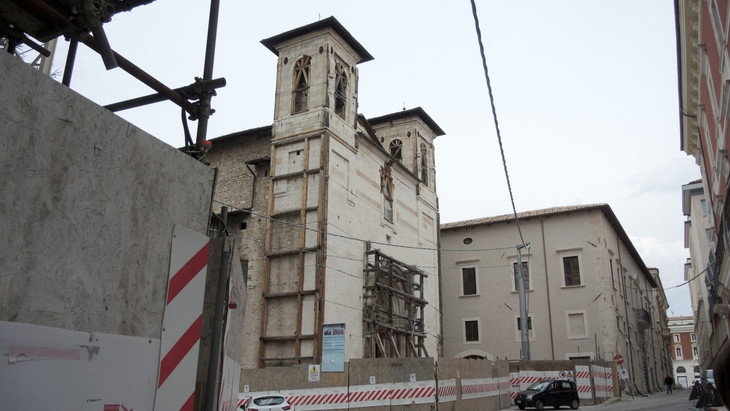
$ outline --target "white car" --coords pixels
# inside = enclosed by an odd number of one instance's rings
[[[288,403],[285,397],[278,395],[266,395],[264,396],[260,396],[254,397],[249,401],[247,405],[241,406],[241,408],[250,411],[293,411],[296,409]]]

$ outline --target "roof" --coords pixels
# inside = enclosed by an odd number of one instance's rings
[[[420,107],[415,107],[417,108],[397,112],[373,118],[368,119],[368,122],[372,125],[412,117],[418,117],[430,128],[436,133],[436,136],[441,136],[446,134],[431,117]]]
[[[250,136],[257,136],[266,135],[271,137],[272,133],[272,126],[270,125],[264,126],[235,132],[209,139],[210,143],[221,142],[239,137]]]
[[[261,43],[278,56],[279,53],[276,47],[283,42],[318,30],[331,29],[335,32],[360,56],[360,60],[356,63],[366,62],[374,59],[373,57],[333,16],[321,20],[298,28],[296,28],[272,37],[262,40]]]
[[[600,211],[604,214],[625,245],[629,252],[652,287],[657,287],[658,285],[656,281],[649,271],[638,252],[633,245],[628,235],[621,225],[618,219],[608,204],[591,204],[587,205],[564,206],[517,213],[517,219],[524,220],[561,215],[566,215],[579,212]],[[446,231],[478,227],[483,226],[488,226],[493,224],[514,221],[516,215],[512,214],[503,215],[462,221],[442,224],[440,226],[440,231]]]

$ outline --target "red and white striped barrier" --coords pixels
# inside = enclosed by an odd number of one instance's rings
[[[456,380],[451,379],[439,381],[438,386],[438,399],[439,403],[443,403],[456,401]]]
[[[473,399],[500,395],[502,393],[510,392],[510,383],[508,378],[481,378],[479,379],[463,379],[461,383],[462,385],[462,399]]]
[[[580,399],[592,399],[592,390],[590,378],[590,370],[589,366],[581,366],[575,365],[575,371],[576,379],[575,377],[576,386]]]
[[[509,380],[509,381],[511,388],[510,392],[511,391],[510,395],[512,399],[514,399],[519,391],[521,391],[520,386],[520,374],[518,373],[510,373]]]
[[[246,404],[255,396],[276,394],[284,396],[298,411],[315,410],[328,410],[396,405],[425,404],[434,403],[437,390],[440,403],[456,401],[456,383],[454,379],[439,381],[438,390],[434,380],[416,382],[351,386],[348,393],[347,387],[334,387],[314,389],[241,393],[239,395],[238,406]],[[462,399],[472,399],[498,395],[510,392],[510,379],[505,378],[491,378],[462,380]]]
[[[613,375],[612,368],[596,366],[594,365],[592,369],[595,393],[596,397],[603,398],[613,397],[614,395]]]
[[[209,240],[206,236],[179,226],[175,226],[173,233],[166,303],[164,311],[160,347],[160,360],[154,410],[193,410],[199,346],[201,336],[202,314],[209,245]]]

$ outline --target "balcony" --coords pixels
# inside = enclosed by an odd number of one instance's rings
[[[635,309],[637,324],[637,328],[641,331],[651,327],[651,315],[648,310],[641,308],[637,308],[639,309]]]

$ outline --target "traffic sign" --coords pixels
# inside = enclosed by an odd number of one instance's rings
[[[614,361],[619,365],[621,365],[623,363],[624,359],[624,357],[619,353],[614,356]]]

